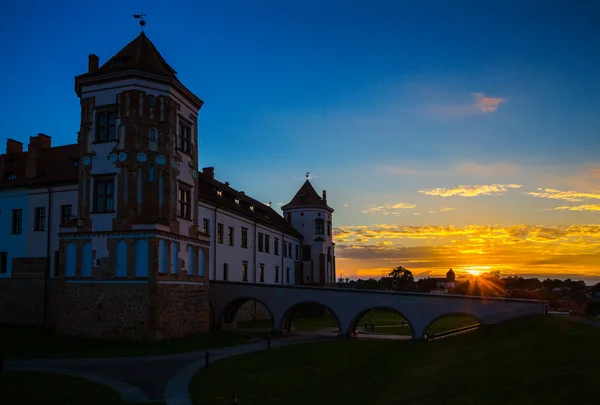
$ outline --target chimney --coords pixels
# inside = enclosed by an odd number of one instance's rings
[[[322,199],[325,204],[327,204],[327,199],[326,190],[323,190],[323,192]]]
[[[10,154],[14,153],[23,152],[23,143],[17,141],[9,138],[7,139],[6,148],[6,154]]]
[[[51,149],[51,137],[40,133],[36,136],[30,137],[30,141],[28,147],[27,159],[25,165],[25,176],[28,180],[34,178],[38,176],[40,167],[39,163],[42,153],[42,149]]]
[[[211,180],[214,180],[214,167],[205,167],[203,168],[202,169],[202,174],[207,177]]]
[[[97,71],[99,67],[99,58],[98,56],[94,54],[90,54],[88,57],[88,73],[93,73]]]
[[[230,184],[229,182],[225,182],[224,184],[227,188],[228,186],[229,188]]]

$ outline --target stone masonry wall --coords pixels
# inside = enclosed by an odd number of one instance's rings
[[[161,284],[157,293],[157,314],[156,339],[161,340],[182,337],[188,335],[196,335],[209,332],[210,328],[210,314],[208,298],[208,287],[198,284]]]
[[[125,286],[121,284],[87,284],[83,283],[71,284],[62,283],[59,300],[59,310],[57,324],[57,333],[61,335],[101,339],[138,340],[154,340],[151,324],[151,310],[149,288],[148,284],[129,284]]]
[[[271,315],[265,306],[261,303],[257,301],[253,300],[249,300],[242,305],[239,309],[237,313],[235,318],[235,322],[244,322],[256,320],[260,320],[271,319]]]
[[[44,310],[46,311],[46,326],[53,326],[56,301],[56,279],[48,279],[46,286],[44,277],[47,270],[47,258],[28,258],[26,259],[13,259],[13,278],[0,279],[0,323],[39,326],[44,326]],[[44,309],[44,291],[46,287],[47,308]]]

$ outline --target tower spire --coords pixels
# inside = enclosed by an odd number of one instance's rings
[[[141,14],[134,14],[133,17],[140,20],[139,23],[141,27],[141,31],[143,34],[144,30],[144,27],[146,24],[144,17],[147,16],[147,15],[143,13],[143,10]]]

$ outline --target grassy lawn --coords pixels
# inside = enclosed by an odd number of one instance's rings
[[[192,336],[165,342],[127,342],[65,338],[56,337],[51,331],[33,327],[0,325],[0,347],[6,358],[74,358],[97,357],[121,357],[166,354],[182,353],[236,345],[250,342],[256,338],[254,334],[222,331],[198,336]]]
[[[364,328],[366,322],[370,328],[371,320],[375,325],[375,332],[387,334],[411,335],[410,328],[404,319],[398,314],[392,311],[386,310],[372,310],[363,316],[358,323],[357,329],[360,333]],[[466,326],[474,325],[478,323],[475,319],[467,316],[449,316],[437,320],[430,328],[430,333],[434,334]],[[333,316],[319,317],[309,317],[297,316],[294,320],[294,327],[298,330],[313,330],[331,327],[338,327],[338,322]],[[261,329],[268,330],[272,328],[272,321],[269,319],[238,323],[238,327],[243,328]]]
[[[0,376],[0,403],[8,405],[24,405],[28,404],[43,405],[116,405],[124,404],[119,394],[108,387],[79,378],[48,373],[37,372],[5,371]]]
[[[200,370],[192,380],[190,391],[194,404],[203,405],[229,404],[232,394],[238,394],[240,404],[362,404],[408,404],[431,405],[445,404],[476,405],[510,405],[592,403],[598,394],[598,365],[600,361],[600,328],[571,322],[557,317],[548,316],[518,320],[485,328],[477,332],[434,343],[414,342],[349,340],[297,345],[225,359],[213,364],[209,370]]]

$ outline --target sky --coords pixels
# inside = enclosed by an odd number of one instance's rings
[[[329,205],[333,207],[338,277],[380,277],[401,264],[418,276],[438,275],[453,267],[458,273],[484,271],[600,281],[600,52],[600,3],[593,1],[444,1],[354,1],[306,0],[298,3],[272,0],[108,1],[103,2],[7,0],[0,5],[0,73],[4,79],[0,117],[0,141],[3,145],[8,137],[23,140],[39,132],[52,136],[53,145],[75,143],[79,124],[79,101],[74,91],[74,76],[87,71],[87,55],[95,52],[103,63],[140,33],[132,13],[146,12],[146,32],[184,84],[205,102],[199,117],[199,165],[215,167],[215,176],[261,201],[282,205],[291,199],[309,171],[314,188],[327,191]]]

